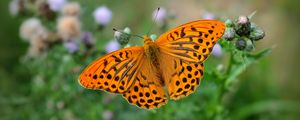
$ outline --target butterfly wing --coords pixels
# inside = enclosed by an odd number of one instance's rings
[[[165,93],[163,89],[163,85],[159,82],[159,78],[157,76],[157,71],[152,67],[154,67],[145,56],[143,47],[132,47],[124,49],[109,54],[103,57],[96,60],[85,69],[80,76],[79,83],[86,88],[91,89],[97,89],[104,90],[108,92],[119,93],[123,94],[124,97],[129,103],[134,104],[142,108],[150,109],[159,107],[167,102],[167,98]]]
[[[213,20],[199,20],[182,25],[166,33],[159,37],[155,43],[158,45],[161,53],[160,56],[160,61],[161,65],[160,68],[163,68],[163,76],[166,86],[168,93],[171,99],[176,100],[193,93],[200,83],[201,78],[203,77],[203,73],[204,69],[203,64],[204,61],[212,51],[213,47],[217,42],[219,38],[223,35],[225,27],[224,23],[219,21]]]
[[[213,47],[217,42],[219,38],[223,35],[225,28],[225,27],[224,23],[216,20],[197,20],[199,21],[194,21],[180,26],[175,28],[159,37],[155,43],[160,47],[161,51],[162,52],[183,60],[189,62],[198,62],[196,63],[202,62],[206,59],[211,52],[213,48]]]
[[[120,50],[116,51],[107,55],[96,60],[85,69],[80,76],[79,81],[80,84],[84,87],[90,89],[97,89],[104,90],[109,92],[118,93],[123,93],[130,88],[130,87],[134,82],[135,76],[136,78],[137,73],[136,71],[140,69],[143,53],[144,55],[143,47],[129,47],[131,48],[127,48]]]
[[[192,93],[196,90],[200,83],[201,78],[203,77],[203,73],[204,69],[203,63],[195,63],[187,62],[181,59],[179,59],[170,55],[166,54],[162,54],[163,61],[162,59],[161,62],[161,68],[164,68],[163,73],[163,77],[165,81],[166,88],[168,92],[170,98],[174,100],[177,100],[183,97],[187,96]]]
[[[157,69],[156,70],[155,65],[152,65],[149,59],[147,59],[145,55],[140,69],[137,74],[135,81],[131,88],[125,93],[124,92],[123,97],[127,99],[129,103],[135,104],[136,105],[142,108],[150,109],[159,107],[162,105],[166,104],[168,100],[167,101],[166,93],[165,93],[163,85],[160,80]]]

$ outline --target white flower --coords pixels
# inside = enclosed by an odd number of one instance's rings
[[[120,44],[115,40],[111,40],[106,46],[105,50],[109,53],[120,49]]]
[[[94,11],[93,15],[96,22],[97,23],[101,25],[106,25],[111,21],[112,17],[112,13],[110,9],[109,9],[105,6],[101,6],[99,7]]]
[[[204,20],[205,19],[215,19],[215,15],[213,13],[209,12],[204,12],[202,16]]]
[[[23,22],[20,28],[20,35],[22,39],[26,40],[30,40],[34,37],[38,35],[46,36],[47,35],[47,31],[41,23],[39,19],[35,18],[30,18]]]
[[[153,20],[158,24],[161,25],[165,23],[167,17],[167,13],[165,8],[160,8],[159,11],[155,10],[152,15]]]
[[[212,55],[213,55],[217,57],[221,57],[222,55],[222,49],[220,44],[218,43],[216,44],[215,44],[212,51]]]
[[[62,14],[66,16],[69,16],[67,15],[72,16],[79,16],[80,11],[80,7],[79,3],[75,2],[71,2],[65,5],[64,6],[62,10]]]
[[[77,17],[71,16],[65,16],[61,18],[60,18],[57,25],[58,32],[60,36],[61,36],[64,41],[67,41],[71,39],[75,39],[79,37],[80,37],[81,31],[81,26],[80,22]]]
[[[49,0],[47,1],[49,5],[51,10],[56,12],[61,10],[62,9],[66,2],[66,0]]]

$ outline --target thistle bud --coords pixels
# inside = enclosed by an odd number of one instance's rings
[[[245,38],[246,42],[246,49],[245,50],[249,52],[253,51],[254,50],[254,46],[253,41],[248,38]]]
[[[124,33],[117,31],[116,30],[114,36],[117,41],[122,45],[124,45],[128,43],[130,38],[130,35],[128,35],[132,32],[131,31],[127,26],[123,31]]]
[[[236,41],[235,45],[238,50],[244,50],[245,49],[247,45],[246,41],[242,38],[240,38]]]
[[[228,19],[225,21],[226,28],[227,27],[234,27],[234,24],[232,20]]]
[[[239,17],[236,24],[235,29],[237,34],[241,36],[246,36],[250,34],[251,29],[251,25],[248,17],[246,16],[239,16]]]
[[[249,36],[250,39],[254,41],[257,41],[264,38],[265,34],[264,30],[259,27],[254,23],[251,23],[251,28],[252,30]]]
[[[150,38],[155,41],[157,39],[157,35],[153,34],[152,35],[151,33]]]
[[[222,37],[229,41],[230,41],[234,38],[235,32],[235,30],[231,27],[227,27],[225,30],[225,32],[223,36]]]

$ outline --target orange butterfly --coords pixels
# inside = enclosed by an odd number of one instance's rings
[[[157,108],[167,103],[168,99],[166,93],[168,93],[168,97],[173,100],[177,100],[194,92],[200,83],[200,80],[203,76],[203,72],[204,68],[203,63],[211,52],[214,46],[223,34],[225,27],[224,23],[216,20],[198,20],[181,25],[162,35],[154,42],[148,37],[144,35],[144,46],[132,47],[119,50],[108,54],[96,60],[85,69],[80,76],[79,80],[80,84],[86,88],[104,90],[108,92],[122,94],[123,96],[129,103],[134,104],[142,108],[152,109],[153,108]]]

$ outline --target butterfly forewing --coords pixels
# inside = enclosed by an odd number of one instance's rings
[[[185,24],[174,29],[164,34],[157,39],[156,43],[160,48],[161,52],[162,52],[189,62],[198,62],[196,63],[202,62],[206,59],[211,52],[214,46],[223,34],[225,29],[225,27],[224,23],[219,21],[213,20],[198,20],[200,21],[196,21]]]
[[[143,51],[143,47],[131,47],[129,48],[120,50],[109,54],[95,61],[91,64],[84,70],[80,76],[79,81],[81,85],[89,89],[99,89],[104,90],[110,92],[118,93],[122,93],[126,91],[133,83],[138,70],[139,70],[141,62],[142,57],[144,53]]]

